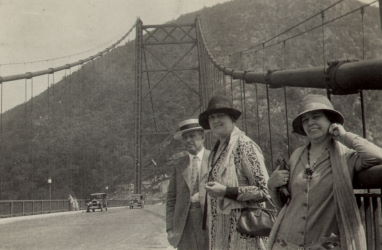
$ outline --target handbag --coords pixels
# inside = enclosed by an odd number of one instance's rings
[[[276,211],[274,209],[270,209],[259,207],[255,208],[244,208],[241,210],[241,214],[237,223],[237,231],[242,234],[248,235],[252,237],[268,237],[275,221],[275,215]],[[273,206],[275,205],[270,202]]]

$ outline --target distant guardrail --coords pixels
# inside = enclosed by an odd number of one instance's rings
[[[21,216],[42,214],[62,212],[73,211],[73,209],[69,201],[70,200],[0,200],[0,218]],[[130,200],[107,200],[108,204],[108,207],[119,207],[128,206]],[[79,210],[86,210],[86,201],[83,199],[78,199]],[[144,204],[153,204],[157,202],[155,202],[148,200]]]

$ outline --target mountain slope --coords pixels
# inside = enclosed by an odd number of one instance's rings
[[[134,83],[134,44],[130,43],[114,50],[108,55],[89,64],[24,105],[18,106],[4,115],[0,163],[0,199],[34,199],[47,198],[47,177],[53,177],[53,198],[64,198],[70,193],[82,198],[89,192],[102,191],[107,185],[112,193],[121,184],[134,183]],[[322,29],[286,42],[285,51],[280,46],[267,50],[265,54],[249,52],[240,57],[228,55],[254,45],[292,25],[334,2],[327,0],[322,1],[304,0],[236,0],[179,17],[176,23],[192,23],[198,14],[201,18],[204,31],[210,50],[219,60],[229,62],[229,66],[239,69],[262,71],[263,63],[266,69],[293,68],[323,65]],[[175,132],[177,122],[194,112],[197,116],[197,96],[191,93],[174,77],[170,77],[156,88],[153,97],[155,113],[152,112],[149,96],[144,99],[143,131],[155,131],[153,119],[154,114],[160,131]],[[362,58],[362,43],[360,13],[325,27],[325,61],[344,58]],[[171,135],[143,136],[143,178],[147,179],[168,172],[167,159],[181,149],[179,143],[171,139]],[[259,85],[260,118],[255,117],[256,103],[253,86],[247,85],[248,134],[260,143],[270,167],[270,147],[267,124],[267,111],[264,87]],[[271,90],[271,114],[273,156],[286,156],[286,129],[282,90]],[[366,58],[381,57],[382,45],[377,8],[367,8],[365,15],[365,44]],[[377,108],[381,102],[378,91],[365,93],[369,137],[382,145],[382,137],[378,131],[382,130],[381,113]],[[360,134],[360,106],[357,96],[333,97],[334,104],[346,115],[347,128]],[[309,91],[288,87],[289,125],[296,111],[296,100]],[[346,1],[325,16],[326,20],[361,5],[356,1]],[[300,27],[293,34],[321,23],[321,16]],[[291,134],[291,148],[301,143],[301,139]],[[239,88],[235,86],[235,105],[240,109]],[[190,74],[192,88],[197,86],[197,80]],[[186,63],[198,65],[194,55]],[[154,158],[159,167],[154,167],[149,161]],[[180,55],[181,49],[169,48]],[[260,137],[256,132],[260,122]],[[285,64],[279,59],[285,56]],[[143,88],[147,92],[147,86],[145,81]]]

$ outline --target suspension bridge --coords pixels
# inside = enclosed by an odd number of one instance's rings
[[[224,50],[212,36],[204,17],[186,17],[181,21],[158,25],[147,25],[140,19],[115,43],[90,57],[32,72],[0,76],[0,127],[2,172],[9,171],[19,163],[30,168],[32,180],[38,180],[42,175],[51,177],[56,185],[67,185],[63,192],[77,192],[82,199],[95,188],[99,189],[119,183],[130,184],[127,169],[134,173],[133,193],[141,194],[148,190],[142,187],[144,180],[166,174],[166,168],[150,167],[156,158],[159,166],[169,164],[178,146],[172,139],[176,123],[181,119],[197,115],[207,107],[207,103],[211,96],[218,94],[229,96],[243,115],[237,124],[259,144],[265,153],[268,170],[273,172],[275,160],[280,157],[287,158],[296,146],[301,143],[301,138],[293,134],[290,127],[291,120],[297,112],[294,108],[299,95],[310,92],[326,94],[345,115],[345,120],[349,120],[350,129],[382,145],[381,126],[375,118],[379,113],[382,72],[382,57],[371,53],[372,46],[382,46],[367,40],[372,26],[380,22],[374,18],[378,14],[377,1],[344,7],[347,1],[339,0],[326,6],[269,37],[256,39],[250,47],[234,46]],[[367,232],[368,249],[381,249],[381,189],[382,165],[357,174],[354,183],[354,189]],[[116,114],[127,120],[119,119],[116,126],[109,117],[101,121],[93,119],[88,111],[89,105],[97,111],[98,103],[89,104],[87,94],[100,95],[113,87],[108,81],[113,81],[125,86],[121,90],[134,96],[134,100],[124,100],[124,108],[108,105],[109,110],[117,109]],[[54,202],[54,210],[44,198],[25,201],[4,200],[0,194],[2,217],[65,211],[69,205],[64,200]],[[91,137],[89,131],[76,138],[78,130],[89,122],[100,122],[100,128],[119,129],[119,124],[126,131],[123,138],[113,135],[104,144],[93,147],[90,138],[108,137],[106,132]],[[3,112],[4,85],[21,83],[25,86],[25,102],[13,111]],[[350,19],[358,24],[347,35],[357,38],[351,48],[340,48],[335,32],[345,28]],[[107,71],[112,75],[124,70],[123,80],[111,79],[102,79],[101,71]],[[0,193],[10,189],[17,193],[17,187],[11,187],[4,178],[0,178]],[[70,169],[71,174],[67,176],[56,175],[60,165]],[[46,85],[46,90],[34,97],[35,84]],[[12,145],[8,142],[15,137],[24,137],[22,145]],[[9,164],[7,151],[22,158]],[[123,54],[126,60],[123,64],[115,61],[114,54]],[[102,168],[103,179],[97,181],[94,172]],[[57,138],[60,129],[64,129],[68,138]],[[126,111],[126,107],[133,107],[134,113],[122,115]],[[37,164],[44,162],[44,172],[39,172]],[[309,50],[302,54],[296,53],[296,47]],[[309,48],[304,45],[309,36],[312,41]],[[38,139],[44,141],[43,147],[36,147]],[[107,164],[111,164],[115,167],[108,174]],[[77,117],[86,117],[89,121],[79,121]],[[67,150],[77,143],[75,152]],[[103,150],[113,157],[104,158]],[[30,187],[36,192],[40,189],[37,185]],[[223,35],[228,37],[231,30],[225,30]],[[115,205],[124,206],[123,198]],[[99,168],[83,167],[97,164]],[[244,37],[247,30],[240,31]],[[124,92],[117,98],[123,98]],[[235,5],[235,1],[227,4]]]

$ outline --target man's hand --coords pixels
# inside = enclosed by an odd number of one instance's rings
[[[200,192],[196,193],[193,195],[192,194],[191,201],[192,202],[199,202],[199,193]]]
[[[217,182],[208,182],[206,185],[206,190],[208,194],[214,197],[223,197],[225,195],[226,191],[226,186],[223,185]]]

